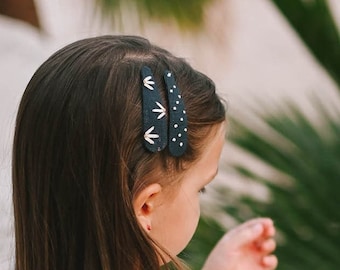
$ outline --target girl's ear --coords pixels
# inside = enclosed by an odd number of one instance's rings
[[[134,210],[137,218],[142,227],[144,228],[146,232],[150,232],[152,227],[152,219],[155,209],[156,206],[157,208],[157,203],[160,196],[159,196],[162,190],[162,189],[161,185],[157,183],[152,183],[154,184],[151,184],[145,188],[138,194],[133,203]]]

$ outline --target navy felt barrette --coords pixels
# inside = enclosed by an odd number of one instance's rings
[[[174,77],[170,71],[165,71],[164,76],[164,81],[167,89],[168,109],[168,120],[166,108],[162,102],[159,90],[155,82],[151,69],[145,65],[141,70],[142,80],[143,119],[144,144],[147,149],[152,152],[162,151],[168,144],[170,155],[177,157],[183,155],[187,147],[187,118],[184,103]]]
[[[166,111],[165,107],[162,103],[159,91],[154,79],[150,68],[144,66],[141,71],[142,79],[142,89],[143,111],[143,120],[144,144],[147,149],[152,152],[162,151],[167,145],[167,126]]]
[[[187,146],[187,119],[186,112],[183,100],[180,93],[180,90],[177,85],[173,74],[169,71],[165,71],[164,78],[167,90],[168,97],[169,119],[169,135],[168,133],[169,141],[169,150],[172,155],[177,157],[183,155],[186,150]]]

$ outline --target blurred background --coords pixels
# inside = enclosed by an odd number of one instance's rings
[[[250,218],[260,216],[272,216],[277,227],[279,269],[312,269],[335,270],[340,268],[340,141],[340,2],[336,0],[175,0],[171,1],[161,0],[0,0],[0,247],[0,269],[13,269],[13,236],[11,198],[11,147],[16,110],[22,94],[30,78],[43,61],[55,51],[65,45],[81,38],[105,34],[126,34],[141,35],[153,42],[188,60],[194,67],[210,76],[216,83],[219,93],[228,103],[229,129],[220,166],[220,172],[215,182],[208,187],[208,193],[202,196],[202,216],[197,232],[189,246],[181,255],[193,269],[200,269],[205,258],[213,246],[225,231]]]

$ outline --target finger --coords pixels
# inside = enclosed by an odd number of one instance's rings
[[[267,218],[256,218],[249,220],[239,225],[230,231],[230,233],[237,233],[243,230],[259,223],[264,224],[265,227],[270,227],[270,224],[273,224],[273,221],[271,219]]]
[[[274,224],[273,223],[272,219],[264,217],[260,217],[262,218],[254,218],[245,222],[239,226],[240,228],[245,227],[251,226],[257,224],[257,223],[261,223],[265,225],[265,226],[269,226]]]
[[[264,233],[264,237],[273,237],[275,235],[276,231],[272,220],[269,222],[264,222],[264,226],[265,228]]]
[[[260,223],[256,223],[251,225],[240,228],[235,232],[234,231],[233,236],[230,240],[230,245],[232,245],[235,247],[239,247],[247,245],[251,243],[255,243],[260,237],[263,233],[264,232],[264,228],[262,224]]]
[[[270,253],[274,251],[276,247],[276,243],[274,239],[268,239],[262,242],[262,243],[258,245],[258,249],[265,253]]]
[[[265,230],[268,231],[273,227],[273,221],[268,218],[255,218],[244,223],[238,226],[227,234],[229,244],[235,246],[233,247],[238,247],[254,243],[260,242],[264,240],[268,237],[265,232]]]
[[[276,256],[274,255],[271,255],[263,257],[262,262],[263,266],[267,268],[268,269],[274,269],[276,268],[278,264],[278,260]]]

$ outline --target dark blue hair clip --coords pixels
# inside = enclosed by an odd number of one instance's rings
[[[159,91],[155,82],[150,68],[145,66],[141,69],[142,81],[142,89],[143,111],[143,120],[144,144],[147,149],[152,152],[162,151],[167,145],[167,126],[166,111],[165,107],[162,103]]]
[[[149,151],[154,152],[163,150],[168,143],[170,155],[178,157],[185,153],[187,146],[187,118],[184,103],[180,93],[180,90],[176,84],[173,74],[169,71],[165,71],[164,75],[164,79],[167,90],[168,104],[168,115],[169,121],[167,121],[165,107],[162,102],[158,88],[154,80],[150,67],[143,66],[141,71],[142,77],[143,121],[144,143],[145,146]]]
[[[169,120],[169,150],[172,155],[177,157],[183,155],[186,150],[187,146],[187,119],[185,107],[183,100],[180,93],[180,90],[176,84],[175,79],[173,75],[170,71],[165,71],[164,78],[167,90],[168,96]]]

